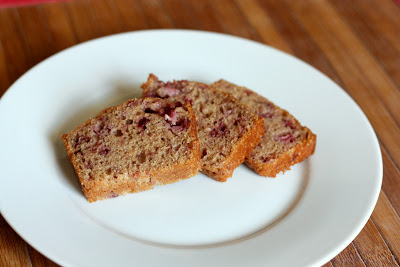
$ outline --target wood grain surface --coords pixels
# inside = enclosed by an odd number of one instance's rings
[[[166,28],[192,29],[219,32],[235,35],[261,42],[291,54],[307,62],[324,73],[346,90],[362,109],[375,129],[381,146],[384,168],[383,185],[376,208],[361,233],[338,255],[324,266],[398,266],[400,262],[400,49],[400,7],[398,2],[391,0],[355,0],[351,1],[333,0],[213,0],[73,0],[69,1],[0,9],[0,96],[4,93],[12,83],[33,66],[46,58],[63,49],[94,38],[121,32],[149,29]],[[0,266],[58,266],[22,240],[0,215]]]

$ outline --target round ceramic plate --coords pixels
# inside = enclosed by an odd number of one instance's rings
[[[2,215],[18,234],[39,251],[61,265],[74,266],[207,266],[297,266],[320,265],[328,261],[348,245],[360,231],[371,214],[379,194],[382,177],[382,162],[378,141],[370,124],[360,109],[348,95],[332,81],[305,63],[267,46],[247,40],[220,34],[191,31],[167,30],[126,33],[95,40],[73,47],[47,59],[22,76],[3,96],[0,103],[0,162],[2,173],[0,180],[0,207]],[[221,78],[250,88],[291,112],[298,120],[317,134],[317,146],[314,156],[273,179],[259,176],[243,165],[236,169],[233,176],[225,183],[219,183],[201,174],[190,179],[144,192],[89,204],[82,193],[60,137],[103,109],[141,95],[140,86],[150,73],[155,73],[161,80],[186,79],[210,83]]]

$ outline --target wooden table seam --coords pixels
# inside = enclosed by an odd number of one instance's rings
[[[33,262],[31,254],[28,247],[29,246],[27,242],[24,241],[25,245],[25,248],[29,258],[31,267],[35,267],[33,265]]]
[[[4,83],[4,88],[1,88],[0,89],[0,96],[4,94],[6,92],[7,88],[5,88],[5,87],[9,87],[10,85],[10,73],[9,64],[5,56],[2,40],[1,31],[0,34],[0,60],[1,58],[4,65],[4,67],[7,73],[5,74],[3,80],[4,78],[8,79],[6,81],[2,80],[3,84]]]
[[[263,41],[263,39],[256,29],[254,28],[243,10],[236,0],[234,0],[232,1],[236,8],[239,12],[244,21],[246,22],[247,28],[251,29],[250,30],[251,36],[252,34],[254,38],[248,38],[255,41],[260,42],[265,44]]]
[[[350,242],[354,245],[353,246],[362,262],[363,262],[364,266],[367,266],[366,262],[362,256],[358,248],[357,247],[357,246],[354,241]]]
[[[389,201],[391,206],[399,218],[400,220],[400,217],[399,213],[396,208],[392,205],[391,201]],[[396,162],[392,161],[393,162],[393,163],[395,166],[398,173],[400,172],[400,170],[396,164]],[[391,160],[392,160],[392,155],[391,157],[390,153],[387,153],[389,156]],[[381,188],[382,191],[385,192],[385,196],[386,194],[386,193],[384,189],[385,188]],[[384,147],[384,145],[382,144],[380,145]],[[382,177],[382,180],[385,178],[383,177]],[[382,183],[383,184],[384,181],[383,180]],[[389,197],[388,199],[390,199]],[[386,151],[386,148],[385,149]]]
[[[27,55],[29,67],[27,68],[29,69],[33,67],[35,63],[33,61],[33,54],[28,42],[27,37],[22,25],[21,18],[19,13],[19,9],[13,8],[17,21],[17,26],[22,40],[24,49]]]
[[[386,247],[391,253],[392,258],[393,257],[397,264],[398,267],[400,263],[399,261],[393,252],[392,248],[389,246],[387,240],[382,233],[372,217],[371,215],[370,219],[373,225],[374,225],[378,232],[382,240],[383,240]]]
[[[119,18],[123,26],[123,30],[124,29],[128,31],[132,31],[131,30],[124,20],[120,9],[116,2],[113,1],[113,3],[116,8],[118,15]],[[133,0],[132,2],[135,2],[135,6],[138,7],[139,11],[140,12],[142,16],[145,21],[147,27],[149,27],[149,24],[145,15],[143,11],[143,9],[141,5],[137,0]]]
[[[380,60],[376,57],[375,53],[371,50],[369,46],[365,44],[361,37],[360,32],[355,29],[349,22],[347,18],[343,17],[339,12],[337,12],[338,16],[340,16],[341,19],[347,26],[355,36],[362,45],[368,52],[383,72],[384,73],[386,78],[390,80],[392,85],[400,92],[400,85],[395,81],[393,79],[389,74],[387,70]],[[398,122],[398,126],[400,127],[400,125]],[[336,10],[335,6],[333,8]]]
[[[62,6],[63,9],[68,19],[68,22],[69,26],[72,30],[74,36],[74,40],[75,44],[77,44],[79,39],[75,28],[73,25],[72,19],[70,14],[66,6],[65,2],[61,2]]]
[[[390,251],[392,255],[396,261],[399,266],[400,264],[399,258],[396,255],[396,254],[385,236],[382,232],[381,227],[380,229],[379,224],[377,224],[374,218],[374,216],[371,216],[370,218],[372,222],[375,226],[385,243],[387,247]],[[400,218],[398,214],[393,207],[390,202],[391,201],[388,201],[390,205],[390,206],[397,217],[398,220],[400,220]],[[387,199],[387,197],[384,191],[382,189],[381,192]]]

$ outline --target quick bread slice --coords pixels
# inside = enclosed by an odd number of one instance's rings
[[[62,136],[65,147],[79,180],[84,194],[90,202],[151,189],[156,185],[170,184],[197,175],[200,167],[200,145],[197,135],[196,119],[190,104],[171,103],[158,98],[131,99],[120,105],[103,110],[94,118],[88,120],[69,133]]]
[[[275,177],[279,173],[290,169],[291,166],[302,161],[314,153],[316,142],[316,136],[311,130],[306,127],[301,125],[289,112],[275,105],[267,99],[245,87],[235,85],[223,79],[211,84],[211,88],[232,94],[236,98],[242,103],[246,105],[254,112],[264,119],[264,125],[266,132],[261,141],[250,154],[246,157],[245,164],[262,176]]]
[[[211,89],[208,85],[201,83],[183,80],[164,83],[158,79],[155,75],[150,74],[147,82],[142,85],[143,91],[143,96],[159,97],[172,102],[180,101],[190,103],[197,118],[198,130],[198,136],[200,141],[201,159],[201,171],[212,178],[218,181],[225,182],[228,178],[232,176],[234,170],[243,162],[245,158],[254,148],[258,144],[265,132],[263,124],[263,119],[254,114],[245,106],[241,104],[233,97],[229,94]]]

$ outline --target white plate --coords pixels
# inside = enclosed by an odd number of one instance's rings
[[[136,32],[116,35],[88,42],[66,50],[46,60],[29,71],[8,90],[0,101],[0,161],[2,173],[0,180],[0,210],[5,219],[28,243],[59,264],[70,266],[289,266],[321,265],[336,255],[355,238],[371,214],[379,193],[382,179],[382,161],[377,139],[370,124],[360,109],[342,89],[315,69],[293,57],[261,44],[230,36],[204,32],[167,30]],[[61,142],[60,136],[106,107],[140,95],[139,86],[152,71],[162,79],[184,78],[208,83],[223,78],[253,89],[289,111],[318,135],[316,153],[309,159],[274,179],[260,177],[244,166],[240,166],[226,183],[218,183],[201,174],[191,179],[145,192],[89,204],[81,193],[76,177]]]

